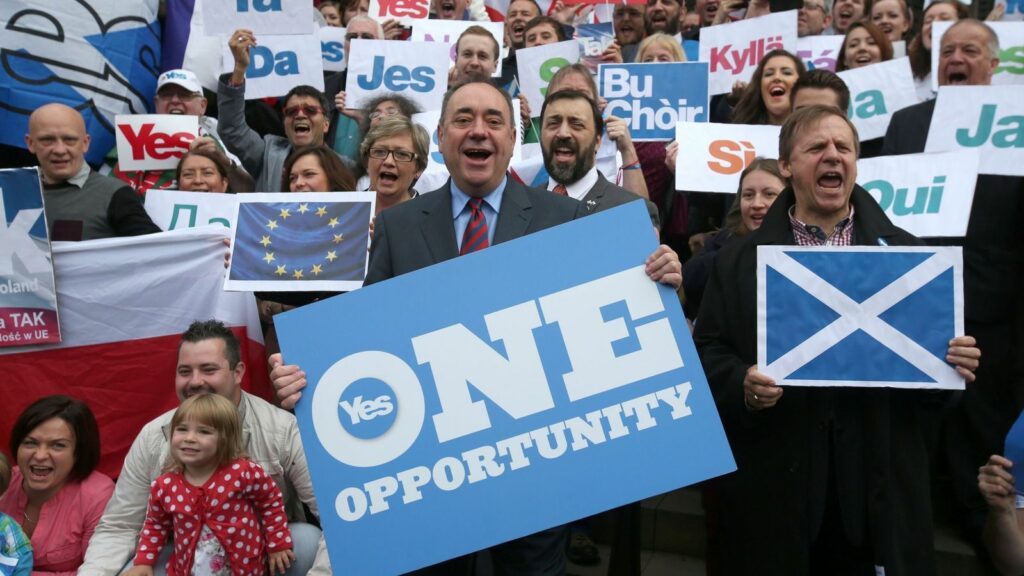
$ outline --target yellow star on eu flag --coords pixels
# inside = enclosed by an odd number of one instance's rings
[[[328,251],[326,256],[325,258],[329,261],[333,262],[337,257],[336,252],[334,251]]]
[[[302,279],[304,276],[303,271],[300,269],[295,269],[292,275],[294,279]]]
[[[333,237],[333,241],[336,245],[337,244],[343,241],[343,234],[334,234]]]
[[[300,204],[297,210],[300,214],[305,214],[308,210],[309,212],[308,204],[304,203]]]
[[[276,220],[269,220],[266,226],[270,229],[273,230],[277,228],[278,226]]]
[[[325,206],[321,206],[316,209],[316,215],[321,217],[326,215],[327,211]]]
[[[333,228],[339,225],[339,223],[338,218],[334,217],[336,218],[331,218],[328,224],[331,228]]]
[[[286,220],[291,214],[290,215],[290,210],[286,208],[280,210],[280,216],[281,218]]]
[[[269,264],[273,262],[275,259],[275,254],[271,252],[267,252],[263,258],[264,261]]]
[[[271,244],[271,240],[269,236],[262,236],[260,243],[263,247],[266,247]]]
[[[317,264],[312,266],[311,272],[315,275],[319,275],[322,271],[322,266],[319,264]]]
[[[275,274],[279,276],[283,276],[287,274],[286,267],[283,265],[278,265],[275,271]]]

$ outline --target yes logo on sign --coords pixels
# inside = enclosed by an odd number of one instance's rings
[[[1021,153],[1024,148],[1024,100],[1019,86],[1005,85],[1001,86],[944,86],[940,88],[930,126],[925,148],[925,152],[937,152],[961,149],[976,149],[982,152],[979,173],[1013,176],[1024,176],[1024,165],[1021,161]]]
[[[119,164],[123,170],[159,170],[176,168],[180,158],[189,148],[190,143],[198,136],[198,116],[186,115],[117,115],[115,121],[117,126],[116,137]]]
[[[709,192],[736,193],[739,181],[739,173],[757,157],[776,158],[778,153],[778,137],[780,128],[776,126],[744,125],[680,122],[677,127],[676,138],[679,143],[676,166],[676,189]]]
[[[953,152],[914,154],[863,159],[858,162],[858,181],[865,190],[872,195],[894,224],[919,237],[956,237],[965,235],[974,194],[979,158],[976,149]]]
[[[638,141],[666,141],[674,138],[676,123],[681,122],[706,122],[708,105],[708,64],[699,63],[658,63],[601,65],[599,69],[599,81],[600,95],[608,100],[605,113],[627,119],[632,139]]]
[[[430,0],[370,0],[368,16],[379,22],[393,19],[405,24],[429,19]]]
[[[440,110],[447,83],[446,79],[449,67],[449,44],[437,42],[417,42],[356,39],[350,43],[350,56],[348,70],[348,92],[349,106],[359,108],[376,96],[386,93],[398,93],[416,102],[424,110]]]
[[[397,399],[392,389],[383,381],[372,379],[363,379],[347,387],[339,402],[339,420],[347,432],[357,438],[367,440],[381,436],[394,424],[397,408]]]

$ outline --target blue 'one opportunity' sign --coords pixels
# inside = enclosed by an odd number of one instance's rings
[[[735,470],[733,459],[674,291],[647,278],[643,263],[657,245],[643,203],[636,202],[305,307],[274,318],[286,361],[301,366],[310,384],[296,410],[333,566],[342,573],[395,575]]]
[[[598,78],[600,95],[608,101],[604,113],[627,120],[632,139],[638,141],[668,141],[675,138],[675,130],[677,122],[707,122],[709,117],[708,64],[704,62],[675,63],[600,64]]]

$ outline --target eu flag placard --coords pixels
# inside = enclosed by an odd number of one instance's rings
[[[964,389],[964,380],[945,359],[949,340],[963,333],[963,267],[960,247],[828,247],[758,246],[758,368],[781,385]]]
[[[225,284],[225,290],[294,291],[350,291],[362,287],[368,262],[369,224],[374,213],[375,197],[374,193],[295,193],[251,194],[240,196],[233,241],[230,268]]]

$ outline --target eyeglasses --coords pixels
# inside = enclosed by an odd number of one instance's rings
[[[297,105],[289,107],[283,109],[283,114],[287,117],[292,118],[298,115],[300,111],[304,113],[307,116],[311,117],[319,114],[323,112],[322,108],[318,106],[306,105]]]
[[[415,153],[400,149],[392,150],[384,148],[369,148],[368,153],[369,157],[378,160],[385,160],[391,154],[397,162],[411,162],[416,159],[418,155]]]
[[[374,40],[378,38],[374,34],[366,32],[367,33],[348,33],[345,35],[345,39],[350,41],[354,39],[361,39]]]
[[[379,118],[383,116],[390,116],[398,114],[402,111],[396,108],[390,108],[383,110],[376,110],[369,115],[370,120]]]
[[[157,93],[155,97],[159,100],[169,101],[175,98],[183,102],[190,102],[201,97],[201,94],[186,92],[166,92],[162,94]]]
[[[825,13],[825,6],[816,4],[809,2],[804,2],[802,5],[802,9],[810,11],[813,10],[820,10]]]

